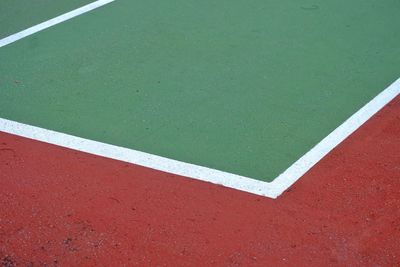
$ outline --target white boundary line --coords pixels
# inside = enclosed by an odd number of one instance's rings
[[[0,118],[0,131],[60,146],[109,158],[131,163],[150,168],[191,178],[204,181],[247,192],[272,198],[276,198],[286,190],[326,155],[339,144],[393,99],[400,94],[400,79],[399,79],[387,88],[348,119],[292,165],[289,168],[270,183],[256,180],[246,177],[183,162],[126,148],[116,146],[69,135]]]
[[[94,2],[66,13],[54,18],[26,29],[17,33],[11,35],[0,40],[0,47],[2,47],[17,41],[28,36],[48,28],[65,21],[95,9],[112,2],[116,0],[99,0]]]

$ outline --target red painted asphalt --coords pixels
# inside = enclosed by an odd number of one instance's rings
[[[342,265],[353,266],[400,266],[400,97],[388,106],[325,158],[277,200],[265,198],[124,163],[90,155],[6,134],[0,133],[0,262],[5,266],[54,266],[165,266],[275,266],[279,265],[300,266]]]

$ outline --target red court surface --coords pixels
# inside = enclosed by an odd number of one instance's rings
[[[234,266],[400,266],[400,98],[398,97],[326,157],[278,199],[273,200],[214,185],[78,152],[3,133],[0,134],[0,261],[3,266]]]

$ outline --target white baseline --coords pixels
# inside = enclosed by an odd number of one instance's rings
[[[167,158],[113,145],[82,138],[16,122],[0,118],[0,131],[72,149],[100,156],[135,164],[153,169],[212,183],[239,190],[255,194],[272,198],[276,198],[280,195],[301,177],[333,149],[393,99],[400,94],[400,79],[399,79],[391,85],[373,99],[348,119],[292,165],[272,182],[265,182],[242,176]]]
[[[49,20],[41,23],[19,32],[11,35],[0,40],[0,47],[2,47],[17,41],[28,36],[48,28],[65,21],[95,9],[112,2],[116,0],[99,0],[94,2],[76,9]]]

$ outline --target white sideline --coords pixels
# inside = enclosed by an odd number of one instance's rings
[[[286,190],[322,159],[325,156],[361,126],[393,99],[400,94],[400,78],[399,78],[387,88],[370,101],[338,127],[294,163],[274,180],[271,182],[271,186],[273,186],[278,196]]]
[[[112,2],[116,0],[99,0],[61,15],[41,23],[19,32],[11,35],[0,40],[0,48],[7,45],[33,34],[48,28],[65,21],[95,9]]]
[[[263,196],[272,198],[276,198],[280,195],[302,176],[319,161],[333,149],[400,93],[400,79],[399,79],[391,85],[373,99],[343,123],[303,156],[299,159],[273,181],[269,183],[242,176],[179,161],[130,149],[90,140],[12,121],[0,118],[0,131],[60,146],[105,157],[135,164],[154,169],[212,183]]]

